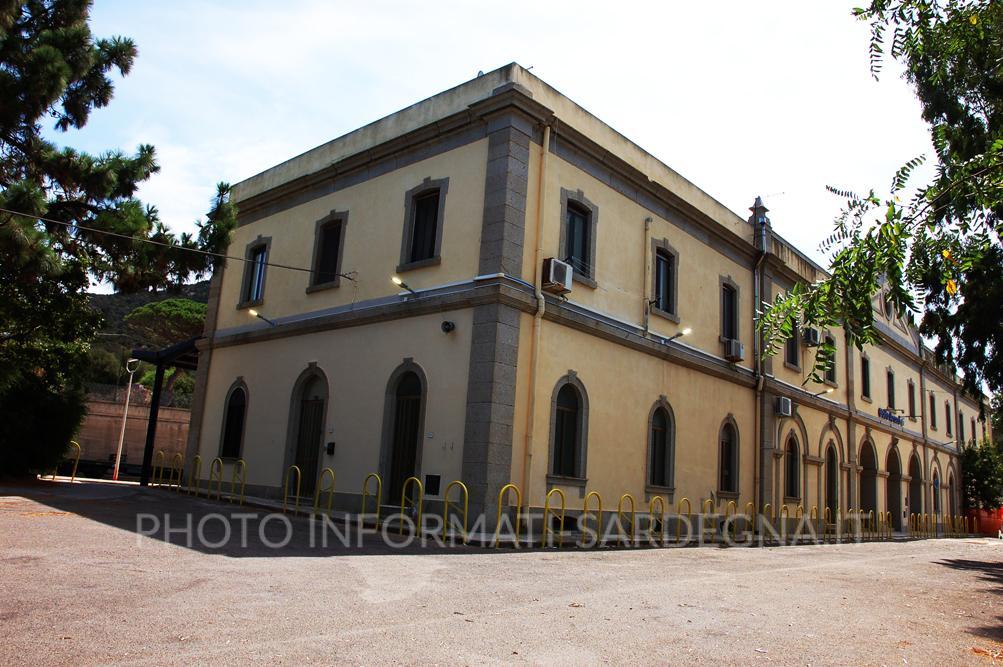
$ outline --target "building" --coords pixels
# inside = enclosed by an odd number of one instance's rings
[[[541,507],[549,488],[562,488],[572,509],[593,489],[610,503],[629,491],[642,507],[657,494],[673,505],[686,496],[697,510],[708,498],[722,513],[729,502],[824,509],[892,511],[898,522],[910,512],[957,511],[960,474],[955,442],[985,431],[976,401],[961,394],[953,375],[934,365],[913,328],[875,299],[885,344],[860,353],[845,346],[842,331],[805,332],[759,368],[755,305],[803,280],[814,281],[825,272],[774,232],[759,199],[744,220],[519,65],[511,63],[282,163],[234,186],[240,221],[228,254],[243,256],[212,277],[206,338],[202,345],[188,455],[247,460],[249,492],[281,496],[285,471],[295,463],[304,471],[303,495],[309,497],[324,466],[337,471],[337,505],[357,511],[365,475],[380,473],[385,504],[399,504],[402,482],[413,474],[424,483],[427,501],[440,501],[449,481],[462,480],[470,490],[471,511],[493,515],[500,487],[511,481],[523,490],[523,503]],[[802,384],[816,350],[816,336],[835,342],[837,363],[823,385]],[[573,267],[570,292],[560,295],[542,289],[547,258],[565,260]]]

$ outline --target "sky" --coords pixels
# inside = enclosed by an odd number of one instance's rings
[[[235,183],[349,131],[509,62],[517,61],[744,218],[756,195],[763,196],[776,231],[824,266],[818,243],[829,234],[842,203],[825,186],[886,192],[896,168],[914,156],[933,153],[918,102],[894,63],[887,64],[879,82],[870,77],[868,61],[869,27],[851,17],[852,2],[732,2],[504,2],[312,2],[308,1],[148,2],[97,0],[91,16],[95,36],[127,35],[137,43],[139,55],[128,77],[118,78],[111,106],[95,111],[85,129],[54,135],[58,142],[95,152],[153,143],[162,170],[141,187],[140,198],[159,209],[162,219],[175,231],[191,231],[208,209],[217,181]]]

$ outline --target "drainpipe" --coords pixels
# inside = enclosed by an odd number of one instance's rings
[[[642,278],[642,284],[643,312],[642,317],[644,334],[647,335],[649,328],[651,301],[652,296],[649,292],[649,277],[652,269],[650,264],[651,254],[649,250],[650,240],[650,230],[653,219],[649,216],[644,219],[644,244],[642,248],[642,256],[644,259],[644,270]]]
[[[767,244],[768,232],[768,219],[765,214],[767,210],[758,196],[752,209],[753,215],[750,221],[754,224],[755,244],[760,252],[753,269],[754,288],[753,311],[754,334],[753,341],[755,385],[755,444],[753,497],[758,512],[763,505],[763,491],[760,487],[760,467],[762,463],[764,438],[762,431],[764,424],[763,412],[764,408],[763,397],[764,376],[761,355],[761,336],[759,329],[762,285],[761,274],[762,265],[768,254]]]
[[[533,320],[532,337],[530,346],[528,400],[525,430],[524,452],[520,485],[524,505],[527,509],[530,504],[530,494],[528,486],[532,462],[534,439],[536,389],[539,360],[539,352],[542,330],[542,321],[545,311],[545,300],[542,288],[542,272],[541,259],[543,252],[543,235],[542,231],[546,201],[546,174],[548,161],[551,125],[544,125],[540,160],[537,204],[535,218],[535,249],[533,258],[534,288],[537,305]]]

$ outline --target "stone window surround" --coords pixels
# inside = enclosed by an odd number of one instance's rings
[[[318,277],[322,250],[321,246],[322,234],[325,228],[335,225],[340,225],[338,255],[336,266],[336,271],[340,273],[342,269],[342,262],[348,218],[348,212],[332,210],[328,215],[315,222],[315,230],[314,249],[310,275],[306,293],[310,293],[340,286],[340,276],[322,283],[314,282]]]
[[[946,409],[945,408],[946,424],[946,435],[953,436],[952,422],[954,415],[951,404],[950,400],[945,400],[944,404]]]
[[[272,238],[259,235],[257,238],[247,244],[245,248],[245,257],[244,268],[239,298],[236,308],[241,309],[257,306],[262,304],[267,280],[270,249]],[[261,283],[261,297],[254,300],[245,300],[251,278],[252,256],[260,247],[264,247],[265,263],[264,272]]]
[[[723,335],[724,315],[725,304],[724,303],[724,286],[726,285],[732,288],[735,292],[735,312],[734,316],[735,326],[736,340],[741,340],[741,308],[740,304],[741,292],[740,287],[730,274],[728,275],[719,275],[719,302],[720,330],[719,341],[724,345],[729,339]]]
[[[245,436],[247,428],[247,423],[249,400],[249,391],[243,377],[238,375],[227,391],[224,398],[222,420],[219,438],[218,455],[224,462],[231,462],[240,459],[242,454],[245,441]],[[239,389],[244,392],[244,419],[241,427],[240,442],[240,447],[236,457],[223,457],[223,449],[226,432],[226,427],[229,414],[229,401],[234,392]]]
[[[929,399],[928,403],[929,409],[929,428],[932,430],[938,430],[936,416],[935,394],[933,390],[929,390]]]
[[[888,382],[890,377],[892,393],[894,393],[895,385],[895,372],[893,366],[888,366],[886,369],[886,393],[888,389]],[[897,409],[897,397],[890,394],[886,399],[887,407],[892,410]]]
[[[860,396],[861,400],[869,403],[873,402],[872,396],[873,390],[871,379],[870,357],[865,352],[861,352],[861,379]],[[864,393],[865,388],[863,380],[863,369],[865,361],[867,365],[867,393]]]
[[[669,242],[667,238],[651,240],[651,298],[649,312],[677,324],[680,322],[678,293],[679,275],[679,253]],[[672,281],[670,286],[673,311],[666,311],[656,306],[657,282],[657,261],[660,250],[662,254],[667,255],[672,266]]]
[[[720,427],[717,441],[718,453],[718,466],[717,477],[718,497],[729,499],[737,499],[740,495],[741,490],[740,475],[740,467],[741,453],[740,436],[738,426],[733,414],[729,413],[722,422]],[[732,427],[735,440],[734,445],[733,464],[733,468],[735,476],[735,490],[725,490],[721,488],[721,474],[723,470],[722,447],[723,433],[726,426]]]
[[[914,414],[907,415],[910,420],[914,422],[917,420],[915,398],[915,383],[911,377],[907,381],[907,405],[909,405],[909,397],[912,397],[912,405],[910,411]]]
[[[568,486],[577,487],[583,492],[587,483],[587,458],[589,407],[588,395],[584,385],[579,379],[576,371],[570,369],[566,375],[562,376],[554,386],[550,406],[550,424],[549,428],[547,478],[548,485]],[[553,456],[555,444],[556,428],[557,396],[561,389],[568,384],[574,386],[578,393],[580,402],[578,432],[578,450],[576,454],[576,475],[571,477],[553,474]]]
[[[582,273],[578,268],[573,266],[573,280],[592,288],[597,288],[596,273],[596,258],[597,228],[599,213],[598,207],[586,198],[582,190],[573,191],[562,187],[561,191],[560,236],[558,250],[559,259],[566,260],[563,255],[567,240],[567,225],[568,203],[572,202],[588,210],[589,214],[588,224],[589,228],[589,274]]]
[[[675,466],[675,440],[676,422],[673,410],[665,395],[660,395],[651,408],[647,420],[647,441],[645,465],[645,492],[650,495],[667,494],[671,503],[675,488],[674,482]],[[664,409],[668,417],[667,448],[666,457],[668,470],[667,481],[667,486],[655,485],[651,483],[651,469],[650,471],[652,448],[652,427],[654,415],[658,409]]]
[[[404,210],[405,214],[401,247],[400,262],[396,269],[398,273],[429,266],[441,264],[441,247],[444,225],[444,216],[446,195],[448,191],[449,178],[433,179],[427,176],[422,182],[405,193]],[[439,196],[434,251],[433,257],[414,262],[410,261],[413,242],[414,220],[414,201],[418,196],[426,194],[434,190],[438,190]]]

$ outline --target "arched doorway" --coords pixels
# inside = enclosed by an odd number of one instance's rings
[[[909,489],[909,513],[922,514],[923,510],[923,489],[922,468],[918,456],[914,453],[910,460],[909,471],[910,480]]]
[[[860,508],[865,514],[870,511],[877,512],[876,498],[877,494],[877,461],[874,446],[870,440],[866,440],[861,449],[860,464],[862,468],[860,479]]]
[[[293,463],[300,469],[301,479],[300,494],[308,497],[313,495],[319,470],[328,391],[326,379],[318,370],[308,371],[300,378],[293,393],[292,409],[293,421],[291,429],[294,446]]]
[[[415,371],[407,371],[399,376],[391,394],[392,412],[392,419],[388,467],[387,490],[387,501],[393,503],[399,503],[404,483],[409,477],[415,476],[423,424],[423,383]]]
[[[893,530],[902,530],[902,501],[901,497],[902,481],[902,472],[900,460],[896,449],[893,448],[888,454],[887,467],[888,474],[886,493],[888,511],[891,513]]]
[[[839,467],[837,453],[831,442],[827,448],[825,459],[825,507],[829,508],[832,516],[835,516],[836,511],[839,506]]]

